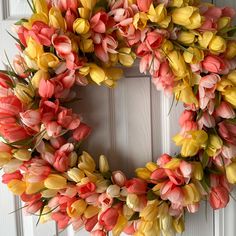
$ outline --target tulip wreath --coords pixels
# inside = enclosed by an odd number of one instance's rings
[[[61,230],[72,224],[75,230],[83,227],[93,235],[103,236],[112,231],[113,235],[119,235],[123,232],[129,235],[144,236],[170,235],[184,231],[184,212],[196,213],[202,200],[208,200],[213,209],[223,208],[227,205],[232,188],[236,181],[236,39],[234,35],[236,28],[231,25],[236,11],[228,7],[220,8],[208,3],[202,3],[196,0],[34,0],[29,4],[34,14],[28,19],[22,19],[14,25],[17,36],[11,35],[16,41],[20,52],[9,65],[9,69],[0,73],[0,164],[4,172],[2,182],[25,203],[24,212],[39,215],[39,221],[43,223],[51,219],[56,221]],[[122,76],[122,71],[118,64],[128,67],[132,66],[136,58],[140,58],[140,73],[149,73],[155,86],[173,95],[176,100],[184,103],[185,110],[179,120],[181,131],[173,139],[181,149],[180,154],[173,156],[166,154],[159,157],[156,163],[150,162],[143,167],[136,170],[136,177],[128,179],[122,171],[110,171],[106,156],[100,156],[98,169],[94,160],[88,153],[81,150],[81,144],[89,135],[91,131],[90,127],[81,121],[81,117],[64,105],[76,98],[75,86],[87,86],[92,83],[113,88]]]

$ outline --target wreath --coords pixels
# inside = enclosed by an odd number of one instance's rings
[[[2,180],[13,194],[18,195],[25,204],[24,209],[27,213],[38,215],[41,223],[52,219],[57,222],[59,229],[64,229],[70,224],[77,230],[83,227],[93,235],[105,236],[111,230],[115,236],[124,232],[130,235],[144,236],[157,235],[170,235],[184,232],[184,216],[186,212],[197,213],[201,200],[208,200],[213,209],[224,208],[228,203],[231,190],[236,181],[236,120],[235,116],[236,100],[236,39],[234,35],[236,28],[231,25],[236,11],[228,7],[220,8],[208,3],[202,3],[196,0],[49,0],[35,0],[28,2],[34,14],[28,19],[22,19],[14,25],[17,36],[11,35],[16,41],[19,52],[7,69],[0,72],[0,165],[4,172]],[[136,58],[140,58],[140,73],[149,73],[155,86],[174,96],[174,100],[183,101],[185,109],[179,120],[181,131],[173,139],[182,150],[178,155],[172,156],[165,154],[159,157],[156,163],[150,162],[143,167],[136,170],[136,177],[128,179],[122,171],[110,171],[106,156],[100,155],[98,168],[93,158],[86,152],[82,150],[81,145],[91,132],[91,128],[82,121],[81,117],[65,105],[77,98],[74,87],[95,84],[113,88],[122,76],[122,69],[118,64],[128,67],[132,66]]]

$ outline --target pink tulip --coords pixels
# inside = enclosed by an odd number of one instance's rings
[[[58,124],[65,128],[69,130],[74,130],[79,127],[80,123],[80,119],[77,115],[73,114],[71,109],[63,109],[58,115],[58,121],[57,119]]]
[[[161,167],[162,167],[170,161],[171,161],[172,157],[167,154],[162,154],[157,160],[157,164]]]
[[[49,122],[46,124],[46,128],[48,136],[51,137],[56,137],[60,135],[62,130],[62,127],[55,121],[50,121],[52,122]]]
[[[160,61],[152,54],[149,54],[142,56],[140,61],[139,70],[140,68],[140,73],[142,73],[146,74],[148,72],[153,76],[153,75],[157,73],[157,72],[160,68]],[[152,81],[155,83],[154,81],[154,79],[155,81],[154,76]]]
[[[69,160],[68,156],[65,152],[61,152],[57,151],[55,154],[55,160],[53,164],[53,166],[57,171],[62,172],[66,172],[68,170],[69,166]]]
[[[98,202],[100,207],[104,209],[109,208],[112,206],[113,202],[113,198],[108,195],[109,194],[103,193],[98,197]]]
[[[199,209],[200,205],[199,203],[194,203],[196,204],[187,205],[188,212],[192,213],[196,213]]]
[[[16,55],[14,58],[13,62],[13,66],[15,71],[20,77],[25,78],[29,75],[26,72],[26,71],[28,68],[28,66],[27,66],[23,57],[19,55]]]
[[[215,21],[218,21],[219,19],[222,15],[222,9],[218,7],[212,6],[214,7],[209,7],[208,9],[204,14],[204,16],[211,19]]]
[[[221,155],[222,154],[224,158],[229,159],[231,159],[236,156],[236,146],[228,143],[227,143],[222,147],[222,151]]]
[[[0,141],[0,152],[6,152],[11,153],[12,152],[12,148],[8,145]]]
[[[59,229],[64,229],[68,226],[70,218],[66,213],[58,212],[54,212],[51,214],[51,218],[57,222],[57,225]]]
[[[75,81],[75,70],[66,70],[65,72],[60,74],[56,77],[55,76],[55,81],[59,81],[61,82],[63,86],[62,89],[64,90],[65,88],[69,89],[70,88],[74,85]],[[57,94],[58,93],[57,88],[56,86],[55,90],[55,94]]]
[[[91,236],[106,236],[107,234],[102,230],[96,230],[91,232]]]
[[[185,122],[189,121],[193,121],[195,113],[192,111],[184,110],[184,111],[181,115],[179,119],[179,122],[180,126],[184,126]]]
[[[127,189],[128,193],[141,194],[145,194],[147,190],[147,183],[144,181],[140,179],[134,178],[130,180],[127,180],[125,184],[125,185]]]
[[[25,27],[21,26],[20,26],[17,31],[18,37],[21,43],[24,47],[27,47],[27,43],[26,40],[28,35],[28,31]]]
[[[89,232],[91,232],[94,228],[95,226],[98,222],[98,215],[96,215],[88,219],[87,220],[85,223],[85,229]]]
[[[41,209],[43,205],[42,201],[38,200],[33,202],[28,202],[25,208],[23,209],[24,211],[25,212],[31,215],[36,213]]]
[[[168,199],[171,203],[179,205],[181,205],[183,201],[183,193],[180,187],[174,187],[170,184],[171,187],[170,188],[165,194],[163,193],[164,189],[167,186],[165,185],[161,190],[161,198],[164,199]]]
[[[21,180],[23,177],[23,176],[19,170],[17,171],[16,171],[12,173],[6,173],[2,175],[2,183],[7,184],[12,180],[17,179],[17,180]]]
[[[53,148],[58,149],[66,143],[66,141],[64,137],[60,136],[61,137],[51,138],[50,140],[50,144],[51,144]]]
[[[223,118],[227,119],[231,119],[235,118],[235,112],[232,106],[228,103],[224,101],[222,101],[218,107],[217,107],[215,111],[215,115],[220,117]]]
[[[220,57],[212,55],[208,55],[208,57],[207,55],[202,63],[204,70],[205,70],[209,72],[216,73],[218,74],[225,70],[226,66],[224,61]]]
[[[123,187],[124,186],[126,181],[126,177],[124,173],[121,171],[113,171],[112,174],[112,182],[120,187]]]
[[[140,11],[144,12],[148,12],[149,9],[151,4],[153,1],[151,0],[137,0],[137,4],[139,8]]]
[[[215,120],[213,116],[211,115],[206,111],[207,112],[204,112],[200,119],[198,121],[199,128],[202,129],[203,127],[204,126],[208,128],[212,128],[215,127]]]
[[[236,145],[236,125],[230,122],[224,121],[222,121],[222,122],[218,124],[219,128],[219,133],[221,137],[229,143],[233,145]]]
[[[216,24],[218,23],[214,22],[214,20],[209,18],[205,18],[204,22],[203,23],[199,29],[201,31],[210,31],[217,30],[218,25]]]
[[[96,187],[96,185],[92,182],[88,182],[88,183],[78,186],[78,188],[77,188],[79,196],[84,199],[88,197],[94,193],[95,193]]]
[[[220,186],[219,186],[211,189],[209,201],[210,201],[210,204],[213,209],[220,209],[226,207],[229,201],[229,192],[224,187]]]
[[[188,178],[188,180],[191,176],[192,172],[192,165],[189,163],[185,161],[181,161],[180,166],[181,167],[179,167],[182,174],[184,178]]]
[[[19,99],[15,96],[7,96],[9,97],[4,97],[0,98],[0,114],[2,119],[5,116],[9,117],[18,115],[21,111],[22,109],[22,105]]]
[[[74,11],[75,13],[77,10],[79,5],[78,4],[78,0],[59,0],[58,2],[57,0],[57,5],[60,9],[62,11],[67,11],[65,10],[70,9]]]
[[[141,57],[141,58],[146,55],[148,54],[148,55],[152,56],[153,59],[153,55],[151,54],[151,50],[152,49],[148,48],[147,44],[143,42],[144,43],[139,44],[139,45],[136,51],[137,56]]]
[[[147,46],[150,50],[155,50],[161,46],[163,42],[163,35],[162,35],[159,33],[155,31],[153,31],[148,33],[147,32],[147,36],[145,41]]]
[[[127,226],[124,228],[123,232],[128,235],[134,235],[135,231],[134,224],[133,222],[129,222]]]
[[[230,7],[224,7],[222,10],[222,16],[224,16],[232,18],[234,17],[236,13],[234,8]]]
[[[19,114],[22,122],[24,122],[22,123],[30,128],[35,128],[35,126],[39,125],[39,124],[41,120],[41,116],[38,110],[28,110],[24,112],[22,112]]]
[[[105,33],[106,31],[106,26],[108,19],[108,14],[106,12],[100,11],[101,12],[97,12],[90,20],[90,24],[91,28],[94,32],[101,33]]]
[[[164,168],[159,168],[157,169],[153,172],[152,173],[150,177],[150,178],[153,183],[157,183],[160,181],[158,180],[163,180],[163,181],[168,179],[167,173],[166,172]]]
[[[178,169],[175,170],[165,169],[165,171],[171,182],[175,184],[176,185],[180,185],[184,184],[185,180],[180,170]]]
[[[0,86],[4,88],[8,88],[12,85],[12,81],[10,77],[9,76],[5,74],[0,72]]]
[[[99,224],[105,228],[105,230],[109,231],[113,229],[117,222],[119,215],[118,210],[113,208],[108,208],[107,210],[102,213],[101,214],[99,217]]]
[[[66,22],[67,28],[67,30],[73,32],[73,24],[76,19],[77,19],[78,15],[76,12],[77,11],[72,11],[71,9],[67,9],[66,12],[65,17],[64,17]]]
[[[59,54],[60,55],[64,57],[64,56],[69,54],[70,52],[71,54],[72,48],[72,44],[70,38],[64,35],[60,35],[54,34],[52,37],[52,43],[56,50]]]
[[[46,80],[42,79],[40,82],[39,87],[39,95],[43,98],[51,98],[53,96],[55,87],[53,83],[54,82],[49,81],[51,80]]]
[[[77,141],[80,141],[87,138],[90,134],[91,132],[91,128],[84,123],[81,122],[78,128],[74,130],[73,134],[73,138]]]

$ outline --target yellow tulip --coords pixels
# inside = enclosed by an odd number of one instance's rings
[[[82,8],[78,8],[78,11],[81,18],[89,20],[87,19],[89,19],[91,14],[91,10],[87,9],[89,8],[80,7]]]
[[[99,169],[101,173],[107,173],[108,172],[110,168],[109,169],[109,164],[107,158],[103,155],[101,155],[99,159]]]
[[[217,54],[222,53],[226,51],[226,45],[227,47],[225,39],[220,36],[214,36],[210,42],[209,44],[209,48],[212,53],[216,53]]]
[[[176,76],[181,78],[187,75],[187,69],[186,64],[182,55],[179,51],[173,51],[168,54],[168,60],[171,68],[173,72]]]
[[[148,162],[146,165],[146,167],[149,171],[153,172],[154,171],[158,168],[158,165],[156,163],[152,162]]]
[[[91,218],[99,213],[99,208],[95,206],[90,205],[90,206],[87,207],[84,213],[84,217],[88,219]]]
[[[193,162],[191,163],[193,167],[193,171],[192,175],[194,179],[201,180],[203,179],[203,174],[204,176],[202,164],[198,162]]]
[[[166,165],[165,163],[164,168],[168,169],[172,169],[172,170],[176,169],[180,166],[181,160],[177,158],[172,158],[171,161],[169,161]]]
[[[129,208],[134,210],[139,207],[140,201],[139,202],[139,197],[135,194],[128,194],[126,199],[126,203]]]
[[[186,45],[188,45],[194,43],[196,39],[196,37],[194,33],[187,31],[181,31],[178,35],[178,41]]]
[[[159,223],[158,219],[153,219],[152,221],[148,221],[142,220],[141,221],[138,227],[137,234],[136,232],[135,236],[160,236],[160,230]],[[161,234],[164,235],[169,235],[167,234]]]
[[[29,37],[27,41],[27,46],[24,51],[24,54],[25,52],[27,56],[28,55],[31,59],[36,60],[37,60],[39,56],[40,56],[44,53],[43,46],[35,41],[35,40],[31,38],[33,37]]]
[[[87,207],[87,203],[82,199],[78,200],[72,203],[70,207],[67,207],[67,214],[72,218],[77,218],[83,214]]]
[[[32,79],[31,78],[31,83],[34,88],[37,89],[39,88],[40,81],[43,79],[46,80],[50,79],[50,74],[47,72],[42,70],[38,70],[34,75]]]
[[[73,168],[71,169],[70,169],[67,173],[70,179],[74,181],[75,182],[79,183],[85,176],[84,172],[81,170],[77,168]]]
[[[63,177],[63,176],[56,174],[50,174],[47,178],[46,180],[45,178],[44,184],[46,188],[54,190],[58,190],[66,188],[67,182],[66,178]]]
[[[164,56],[169,55],[169,54],[172,50],[173,52],[174,46],[171,41],[167,40],[165,40],[161,47],[162,50],[164,54]]]
[[[191,64],[196,64],[200,62],[204,59],[204,52],[201,50],[195,47],[189,47],[185,52],[184,50],[183,56],[186,63]]]
[[[26,188],[25,193],[28,194],[34,194],[40,192],[40,189],[41,191],[44,187],[44,183],[43,182],[39,182],[35,183],[26,182]]]
[[[227,89],[223,92],[222,93],[224,100],[228,102],[235,108],[236,108],[236,87],[232,87],[232,88]]]
[[[96,165],[93,159],[87,152],[82,152],[84,153],[80,156],[79,161],[78,168],[82,170],[86,170],[92,173],[95,171]]]
[[[48,15],[44,14],[46,13],[40,12],[42,13],[36,13],[31,16],[28,21],[29,22],[23,22],[22,26],[23,25],[26,28],[30,30],[31,29],[33,24],[38,21],[42,22],[46,24],[48,24]]]
[[[182,101],[187,104],[195,104],[196,107],[198,107],[198,101],[196,97],[193,92],[192,88],[188,83],[184,82],[185,83],[179,83],[174,89],[176,100],[181,101]]]
[[[34,8],[35,6],[36,13],[43,13],[47,15],[48,15],[48,9],[47,2],[44,0],[33,0]]]
[[[42,197],[47,198],[52,198],[57,195],[58,191],[57,190],[47,189],[41,192],[42,196]]]
[[[227,46],[226,50],[225,55],[227,59],[234,59],[232,58],[236,57],[236,41],[229,41],[227,42]]]
[[[226,175],[227,179],[229,182],[229,183],[234,184],[236,184],[236,162],[234,162],[230,164],[225,167],[226,171]]]
[[[14,92],[17,97],[22,103],[27,104],[31,103],[34,99],[35,93],[34,94],[34,90],[33,88],[28,86],[28,85],[21,83],[17,83],[16,87],[14,88]]]
[[[173,226],[176,232],[176,233],[180,234],[184,232],[185,228],[184,221],[183,217],[182,217],[179,219],[174,218],[173,221]]]
[[[131,67],[133,64],[136,58],[136,54],[132,52],[131,48],[121,48],[120,50],[119,48],[118,58],[119,62],[123,65],[127,67]]]
[[[186,27],[188,29],[195,29],[199,28],[202,24],[202,18],[199,12],[199,8],[191,6],[187,6],[185,7],[177,8],[173,10],[172,17],[173,23]]]
[[[224,91],[225,93],[227,89],[232,88],[235,86],[233,82],[227,78],[223,77],[222,80],[217,83],[217,90],[223,93]]]
[[[137,168],[135,171],[137,177],[142,179],[146,180],[150,179],[151,173],[152,172],[145,168]]]
[[[118,81],[121,77],[122,79],[123,74],[123,70],[119,68],[106,68],[104,69],[106,77],[106,78],[104,82],[105,85],[109,87],[115,87],[117,83],[117,79]]]
[[[186,137],[181,136],[183,135],[177,134],[177,135],[173,137],[173,141],[175,142],[177,146],[181,146],[182,145],[181,151],[181,155],[184,157],[187,157],[196,155],[200,149],[206,146],[208,138],[208,136],[206,132],[202,130],[198,130],[194,131],[189,131],[187,132],[188,136]]]
[[[141,12],[139,12],[135,14],[133,18],[133,24],[135,28],[141,30],[145,29],[145,28],[147,24],[148,18],[146,14],[147,13]]]
[[[204,48],[207,49],[210,43],[214,36],[214,33],[210,31],[206,31],[201,35],[199,35],[198,40],[199,45]]]
[[[6,164],[12,159],[12,155],[10,153],[6,152],[0,152],[0,167],[2,167]]]
[[[95,64],[91,63],[90,65],[89,63],[89,74],[92,80],[93,81],[97,84],[99,85],[106,80],[106,75],[104,70],[100,67]]]
[[[92,10],[95,6],[97,2],[97,0],[80,0],[80,2],[84,8],[86,8],[90,10]]]
[[[51,215],[52,209],[47,206],[44,206],[42,213],[40,217],[40,223],[43,224],[51,220]]]
[[[115,236],[120,236],[122,232],[127,225],[128,221],[123,215],[119,215],[117,222],[115,226],[112,230],[112,235]]]
[[[66,23],[63,17],[61,12],[58,8],[54,7],[52,7],[49,12],[49,25],[57,29],[60,29],[65,30],[66,28]]]
[[[14,152],[13,157],[21,161],[29,161],[31,158],[31,152],[27,149],[15,149],[17,150],[13,151]]]
[[[148,203],[146,207],[140,212],[140,218],[141,216],[144,220],[148,221],[151,221],[156,218],[157,218],[158,212],[158,206],[159,202],[156,200],[155,200],[150,203]]]
[[[199,191],[196,186],[192,183],[189,184],[184,186],[183,185],[182,189],[184,196],[184,204],[187,205],[197,203],[201,200],[201,195]]]
[[[221,150],[222,145],[223,147],[223,142],[219,136],[218,135],[214,135],[212,134],[210,135],[209,136],[208,143],[206,151],[209,156],[215,156],[215,155],[220,148]]]
[[[79,43],[81,51],[85,53],[89,53],[94,52],[94,47],[93,40],[91,39],[83,39],[80,41],[80,45]]]
[[[231,71],[228,75],[227,78],[230,82],[232,82],[233,85],[236,86],[236,70]]]
[[[15,195],[21,195],[25,192],[26,188],[26,184],[25,182],[20,180],[14,179],[15,180],[11,180],[7,185],[10,191]]]
[[[179,8],[184,4],[184,0],[173,0],[170,2],[170,6],[172,7],[176,7]]]
[[[228,17],[224,16],[226,17],[222,17],[218,20],[217,24],[218,28],[218,30],[221,30],[230,26],[231,20],[232,20],[231,17]]]
[[[58,66],[59,62],[59,61],[58,57],[51,53],[43,53],[38,59],[38,65],[40,69],[46,72],[51,68],[54,68]]]
[[[167,11],[165,5],[163,3],[158,5],[157,6],[155,9],[152,3],[151,5],[148,12],[147,16],[151,22],[158,23],[162,22],[167,16]]]
[[[83,35],[88,33],[90,29],[90,25],[88,20],[82,18],[78,18],[74,21],[73,26],[74,33],[75,31],[78,35],[79,34]]]

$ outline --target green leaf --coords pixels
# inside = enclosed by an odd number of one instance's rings
[[[19,44],[22,50],[26,49],[25,48],[24,46],[18,38],[13,35],[8,31],[6,32]]]
[[[27,146],[31,144],[34,139],[34,137],[29,137],[31,138],[28,138],[21,140],[10,143],[8,143],[9,145],[14,146]]]
[[[197,114],[196,120],[199,121],[203,114],[203,111],[201,109]]]
[[[154,190],[149,190],[147,194],[147,199],[150,201],[157,199],[158,196],[152,191]]]
[[[208,193],[209,191],[209,184],[206,183],[208,182],[205,177],[200,181],[200,182],[204,190]]]
[[[140,219],[139,212],[135,212],[131,217],[129,220],[130,221],[132,221]]]
[[[202,162],[203,170],[208,164],[209,160],[209,156],[205,150],[203,154]]]
[[[21,19],[14,24],[17,25],[21,25],[25,22],[28,22],[28,20],[23,18]]]

